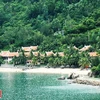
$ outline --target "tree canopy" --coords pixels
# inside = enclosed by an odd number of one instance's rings
[[[100,44],[99,40],[100,36],[100,1],[98,0],[1,0],[0,3],[0,49],[11,49],[12,47],[17,48],[23,46],[35,45],[39,45],[40,50],[43,51],[48,51],[52,50],[57,51],[62,51],[66,50],[68,45],[72,44],[78,47],[82,47],[82,46],[90,44],[91,45],[96,49],[100,49]]]

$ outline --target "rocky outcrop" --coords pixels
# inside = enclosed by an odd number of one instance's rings
[[[80,76],[74,73],[72,73],[68,75],[67,79],[75,79],[79,77]]]
[[[100,79],[96,78],[93,78],[93,76],[94,76],[92,72],[87,73],[89,74],[82,76],[84,75],[80,76],[82,75],[79,76],[78,74],[74,73],[69,74],[67,78],[68,79],[72,79],[72,83],[84,84],[89,85],[96,86],[100,86]]]
[[[83,79],[79,79],[81,78],[73,80],[73,83],[83,84],[96,86],[100,86],[100,79],[99,81],[97,80]]]

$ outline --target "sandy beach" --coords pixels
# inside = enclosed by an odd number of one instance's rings
[[[74,68],[67,68],[63,69],[59,68],[36,68],[30,69],[22,70],[22,68],[16,68],[14,67],[10,68],[6,68],[0,67],[0,72],[18,72],[31,73],[42,73],[55,74],[66,74],[75,73],[80,75],[84,75],[84,76],[88,74],[90,71],[91,70],[85,70],[87,69],[81,70],[78,68],[72,69]]]
[[[35,69],[30,69],[23,72],[39,73],[49,73],[53,74],[51,73],[56,74],[66,74],[75,73],[81,75],[87,75],[89,71],[90,73],[90,70],[81,70],[77,68],[77,69],[68,68],[64,69],[58,68],[39,68]]]

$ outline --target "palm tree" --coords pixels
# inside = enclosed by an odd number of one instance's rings
[[[27,58],[26,57],[23,50],[22,49],[21,53],[18,58],[19,58],[19,64],[24,64],[25,66]]]
[[[81,67],[83,69],[89,67],[90,63],[89,59],[85,57],[81,57],[78,62],[78,63]]]
[[[51,56],[48,60],[49,65],[52,66],[54,65],[54,60]]]
[[[61,58],[61,65],[62,65],[66,66],[68,63],[68,57],[65,56]]]
[[[33,57],[32,60],[33,65],[37,65],[38,63],[38,59],[35,57]]]
[[[29,59],[32,59],[34,55],[33,56],[33,51],[31,49]]]
[[[56,57],[54,60],[54,67],[58,67],[57,66],[59,67],[61,65],[61,61],[60,58]]]
[[[100,56],[100,50],[98,50],[97,53],[98,56]]]

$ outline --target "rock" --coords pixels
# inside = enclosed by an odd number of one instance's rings
[[[47,64],[46,68],[50,68],[50,66],[51,65]]]
[[[66,67],[62,65],[60,68],[62,69]]]
[[[90,71],[88,74],[89,77],[92,77],[93,75],[92,71],[91,73]]]
[[[66,65],[66,68],[70,68],[70,65]]]
[[[72,79],[75,79],[79,77],[79,75],[74,73],[72,77]]]
[[[83,84],[95,86],[100,86],[100,81],[96,81],[95,79],[95,81],[91,80],[87,80],[86,78],[86,80],[82,79],[77,79],[72,82],[74,83]]]
[[[57,79],[59,80],[65,80],[65,76],[62,76]]]
[[[67,79],[72,79],[73,77],[73,73],[72,73],[68,75]]]
[[[79,77],[80,76],[74,73],[70,73],[72,74],[68,75],[67,79],[75,79]]]

